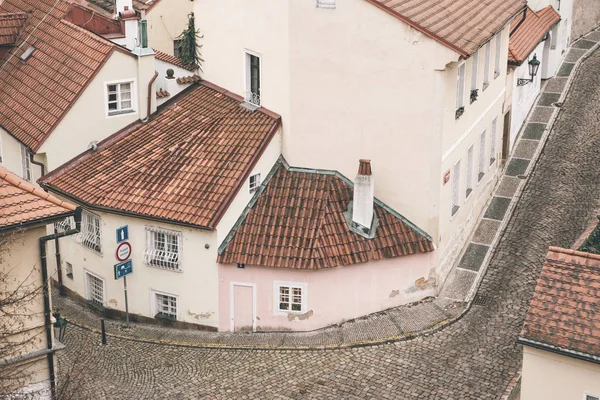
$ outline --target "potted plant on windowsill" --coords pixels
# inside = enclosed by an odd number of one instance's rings
[[[464,109],[464,105],[463,107],[458,108],[455,113],[455,119],[459,119],[464,113],[465,107]]]
[[[478,98],[478,89],[472,89],[470,93],[470,102],[471,104],[477,100]]]

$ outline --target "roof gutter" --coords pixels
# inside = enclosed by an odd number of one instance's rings
[[[517,339],[517,343],[561,355],[597,364],[600,364],[600,357],[587,354],[555,346],[550,345],[524,338],[520,336]]]
[[[509,36],[510,37],[514,34],[519,27],[523,24],[526,19],[527,12],[527,8],[526,7],[523,11],[523,15],[521,21],[510,31]]]
[[[43,291],[44,313],[45,330],[47,345],[47,358],[52,399],[56,399],[56,377],[54,367],[54,360],[53,345],[51,315],[52,311],[50,305],[50,298],[49,277],[47,265],[46,250],[46,242],[63,237],[79,233],[81,225],[81,210],[79,207],[74,213],[74,217],[76,225],[75,229],[70,229],[64,232],[50,234],[39,238],[39,244]]]

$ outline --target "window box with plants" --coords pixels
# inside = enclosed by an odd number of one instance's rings
[[[477,100],[478,98],[478,89],[472,89],[470,93],[470,102],[471,104]]]
[[[458,119],[464,114],[465,108],[464,106],[459,108],[455,111],[455,119]]]

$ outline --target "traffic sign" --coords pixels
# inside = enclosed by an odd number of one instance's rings
[[[116,257],[117,261],[122,262],[126,261],[127,260],[131,257],[131,253],[132,251],[131,246],[129,242],[121,242],[117,247],[116,253]]]
[[[129,239],[128,236],[128,225],[126,225],[116,229],[116,242],[119,243],[126,241]]]
[[[114,273],[115,279],[118,279],[127,275],[131,274],[133,272],[132,265],[132,261],[130,260],[126,260],[128,261],[114,265]]]

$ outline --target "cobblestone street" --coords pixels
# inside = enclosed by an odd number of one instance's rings
[[[111,337],[107,346],[101,346],[99,334],[69,325],[65,339],[66,349],[58,353],[60,373],[64,376],[72,368],[70,390],[76,392],[75,399],[400,399],[500,399],[519,374],[521,363],[521,348],[516,342],[548,245],[571,247],[597,212],[600,193],[600,51],[596,51],[579,69],[553,129],[499,243],[494,249],[477,295],[470,310],[458,321],[434,334],[391,344],[335,350],[302,351],[206,349],[148,343]],[[551,85],[567,78],[557,78],[546,85],[545,93],[552,93]]]

